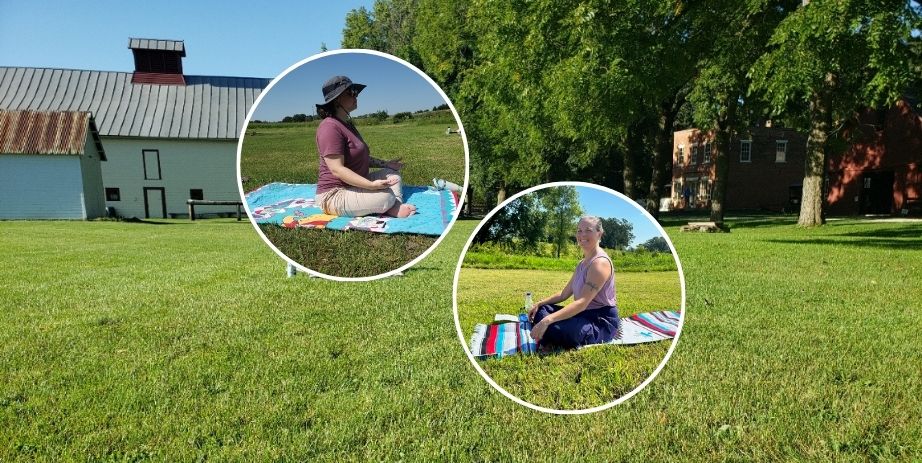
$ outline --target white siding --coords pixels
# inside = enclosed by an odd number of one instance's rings
[[[86,213],[83,200],[84,193],[82,184],[81,163],[79,156],[63,155],[40,155],[0,154],[0,219],[86,219]]]
[[[104,188],[120,188],[120,201],[106,201],[106,206],[115,207],[117,213],[124,217],[145,217],[143,187],[162,187],[165,191],[168,214],[187,214],[188,208],[186,204],[190,189],[203,189],[205,200],[240,200],[236,175],[236,141],[176,140],[145,138],[123,138],[101,137],[108,161],[102,163],[102,173]],[[159,150],[161,180],[145,180],[142,150]],[[210,206],[201,208],[196,212],[236,212],[236,206]]]
[[[86,218],[95,218],[105,216],[105,199],[102,179],[100,155],[99,154],[92,136],[87,128],[88,132],[83,156],[80,156],[81,164],[84,204],[86,212]]]

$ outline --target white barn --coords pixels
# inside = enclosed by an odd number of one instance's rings
[[[271,79],[183,75],[182,60],[186,51],[183,41],[138,39],[129,40],[135,63],[135,72],[119,72],[19,67],[0,67],[0,110],[73,111],[89,112],[94,116],[107,159],[101,166],[106,205],[123,217],[153,218],[187,214],[186,199],[240,200],[236,177],[236,144],[248,110]],[[213,206],[204,212],[235,212],[236,206]]]
[[[105,212],[100,162],[106,159],[93,118],[86,112],[62,112],[6,111],[0,110],[0,219],[88,219],[103,216]]]

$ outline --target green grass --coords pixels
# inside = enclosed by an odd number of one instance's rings
[[[495,382],[515,396],[533,404],[553,409],[584,409],[607,404],[629,392],[650,376],[665,356],[671,343],[661,342],[627,347],[602,346],[576,351],[570,351],[540,356],[519,356],[487,360],[480,363],[485,371]],[[465,336],[469,338],[475,323],[489,323],[497,313],[517,314],[523,305],[524,291],[533,291],[537,300],[559,291],[572,275],[572,267],[567,271],[525,270],[506,270],[462,268],[458,286],[458,309],[460,323]],[[620,313],[622,317],[649,310],[678,310],[681,306],[681,294],[677,271],[649,273],[617,272],[617,291]]]
[[[263,226],[264,233],[284,254],[308,268],[333,276],[354,277],[379,275],[400,267],[416,258],[436,241],[437,237],[417,235],[407,236],[361,233],[346,233],[328,230],[293,230],[272,226]],[[445,178],[461,185],[464,181],[465,162],[462,138],[457,135],[445,135],[445,127],[454,124],[453,118],[442,115],[438,117],[424,117],[397,124],[387,122],[371,125],[359,120],[359,130],[370,148],[372,156],[382,159],[402,158],[405,165],[402,173],[404,185],[430,185],[433,177]],[[241,174],[244,192],[272,182],[317,183],[318,156],[315,141],[317,122],[282,124],[278,123],[249,124],[244,138],[241,157]]]
[[[284,266],[247,225],[232,220],[164,221],[167,225],[108,222],[0,222],[0,456],[0,460],[334,460],[619,461],[918,460],[922,454],[922,376],[919,367],[922,278],[922,225],[839,220],[819,229],[798,229],[789,218],[730,221],[730,234],[681,234],[674,223],[667,228],[681,257],[688,290],[687,320],[675,352],[659,376],[637,396],[607,411],[581,416],[551,416],[520,407],[492,389],[472,368],[454,331],[451,296],[454,267],[474,222],[459,222],[439,248],[405,276],[362,283],[339,283],[301,277],[284,279]]]
[[[505,253],[490,251],[486,252],[469,250],[465,257],[464,265],[473,268],[555,270],[572,272],[582,257],[563,257],[559,258]],[[672,253],[620,252],[622,251],[607,250],[617,271],[633,272],[644,271],[651,272],[676,270],[676,265]]]

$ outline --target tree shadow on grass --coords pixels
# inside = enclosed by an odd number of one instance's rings
[[[860,248],[892,249],[897,250],[922,250],[922,241],[918,240],[904,240],[888,238],[853,240],[847,240],[831,238],[816,238],[812,239],[778,239],[762,240],[763,242],[779,244],[803,244],[841,246]]]
[[[837,236],[877,238],[896,238],[917,239],[921,250],[922,248],[922,225],[914,226],[904,226],[897,228],[881,228],[844,233]]]

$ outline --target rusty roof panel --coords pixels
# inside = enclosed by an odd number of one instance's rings
[[[39,154],[84,155],[88,128],[98,145],[98,135],[91,115],[87,112],[57,111],[0,111],[0,154]]]

